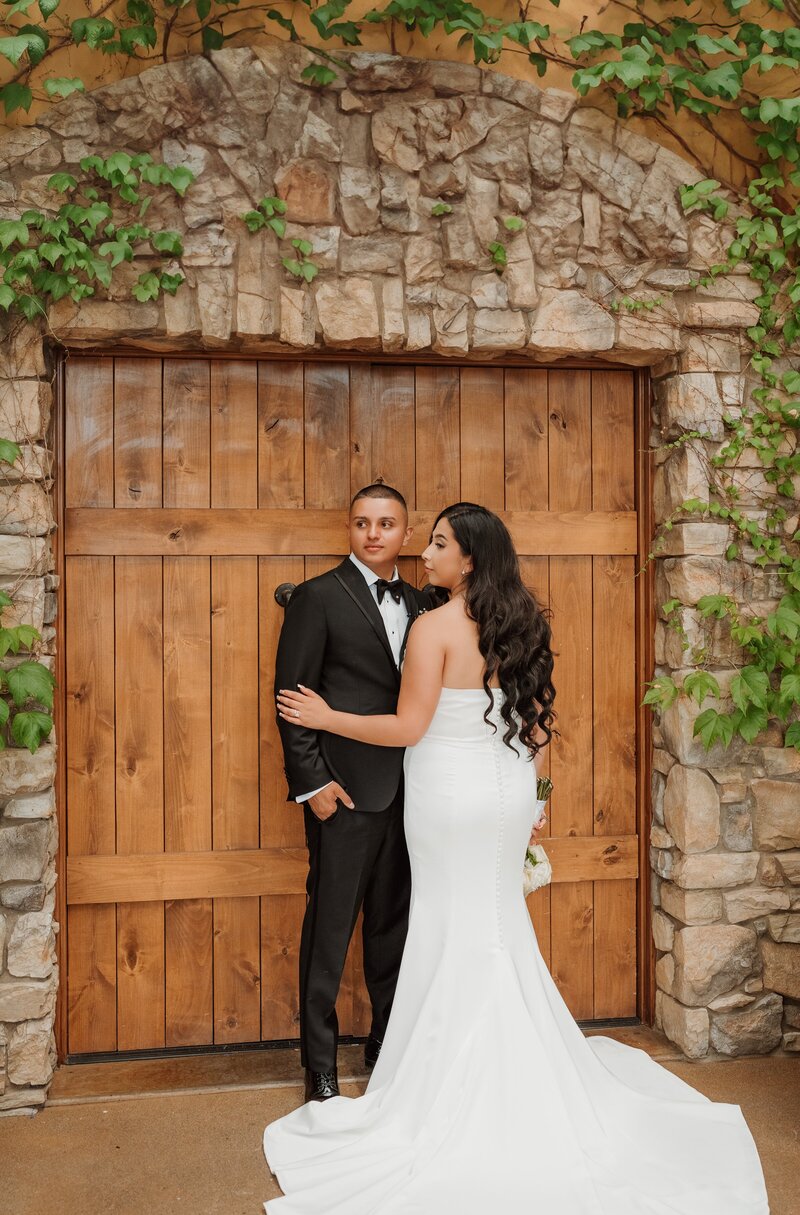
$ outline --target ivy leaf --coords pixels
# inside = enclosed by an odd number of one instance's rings
[[[71,29],[73,39],[77,45],[85,41],[91,49],[96,49],[104,42],[114,37],[115,27],[111,21],[105,18],[80,18],[72,22]]]
[[[31,39],[28,49],[28,56],[31,63],[35,65],[39,63],[44,56],[50,44],[50,38],[48,32],[41,26],[30,24],[19,27],[19,34]]]
[[[72,175],[66,172],[62,172],[52,175],[47,182],[47,188],[56,192],[65,193],[77,187],[77,179]]]
[[[16,300],[16,294],[12,288],[6,284],[0,284],[0,308],[7,312],[9,308]]]
[[[176,231],[161,231],[153,234],[151,238],[151,245],[158,252],[171,254],[179,257],[183,252],[183,248],[180,234]]]
[[[52,718],[47,714],[37,711],[18,712],[14,717],[11,724],[11,733],[16,743],[27,748],[33,755],[41,744],[50,735],[53,725]]]
[[[104,242],[98,247],[98,253],[103,257],[111,256],[111,269],[115,268],[123,261],[131,261],[133,257],[133,251],[130,245],[126,241],[119,240]]]
[[[732,716],[725,714],[721,714],[713,708],[709,708],[699,715],[694,724],[693,731],[693,736],[700,738],[707,752],[716,741],[720,741],[727,747],[733,738],[734,724]]]
[[[647,684],[648,689],[642,701],[642,705],[656,705],[667,708],[674,702],[678,695],[679,689],[673,680],[667,676],[658,676]]]
[[[134,296],[139,302],[146,302],[157,298],[159,293],[160,287],[159,277],[151,272],[141,274],[136,284],[135,282],[131,289]]]
[[[195,7],[199,21],[205,21],[209,14],[211,7],[211,0],[195,0]]]
[[[23,245],[27,244],[29,237],[29,230],[27,225],[20,220],[0,220],[0,248],[5,251],[12,245],[15,241]]]
[[[766,710],[751,704],[746,711],[735,724],[739,733],[747,743],[752,743],[761,732],[766,729],[768,722],[768,715]]]
[[[278,216],[274,216],[267,219],[266,224],[281,239],[285,236],[286,228],[286,221],[282,218]]]
[[[10,115],[18,108],[28,112],[32,103],[33,95],[30,86],[17,82],[11,82],[0,88],[0,94],[6,114]]]
[[[193,183],[195,179],[195,175],[188,167],[179,165],[171,168],[167,182],[182,198],[189,185]]]
[[[25,661],[5,672],[9,689],[16,706],[22,706],[29,698],[50,708],[53,703],[53,692],[55,680],[51,672],[41,663],[33,661]]]
[[[173,296],[176,294],[178,288],[184,280],[183,274],[170,274],[165,272],[160,275],[160,283],[161,289]]]
[[[707,696],[712,696],[719,699],[720,695],[720,690],[718,682],[714,676],[705,671],[698,671],[692,673],[685,678],[683,686],[684,692],[694,698],[699,707]]]
[[[252,210],[243,214],[241,217],[251,233],[255,233],[265,226],[267,221],[261,212]]]
[[[12,465],[21,457],[21,447],[15,442],[6,438],[0,438],[0,462]],[[8,603],[3,603],[0,598],[0,607],[7,606],[12,601],[8,597]]]
[[[81,79],[77,78],[60,77],[58,78],[49,78],[43,82],[45,90],[50,97],[56,96],[64,98],[70,95],[74,92],[85,91],[85,84]]]
[[[503,219],[504,226],[508,231],[515,232],[519,232],[525,228],[525,221],[516,216],[510,216]]]
[[[202,30],[202,47],[203,51],[222,49],[225,39],[223,33],[211,26],[204,26]]]
[[[7,59],[16,67],[23,55],[27,52],[31,63],[37,63],[46,51],[45,42],[38,33],[29,33],[0,38],[0,54]]]
[[[794,722],[787,729],[784,741],[786,747],[793,747],[800,752],[800,722]]]
[[[58,8],[61,0],[39,0],[39,7],[43,18],[48,19]]]
[[[0,728],[5,727],[9,719],[10,713],[10,707],[7,701],[3,699],[0,699]],[[5,749],[6,744],[4,738],[0,733],[0,749]]]
[[[452,213],[452,205],[442,202],[437,202],[431,209],[431,215],[434,217],[440,217],[440,216]]]
[[[790,673],[782,677],[779,693],[781,700],[787,703],[793,703],[800,704],[800,674]]]
[[[730,694],[736,706],[745,713],[750,703],[760,708],[766,708],[767,698],[769,690],[769,678],[767,672],[752,666],[746,666],[731,680]]]
[[[305,67],[301,73],[301,78],[315,85],[324,86],[331,84],[337,78],[336,73],[329,67],[320,63],[313,63]]]

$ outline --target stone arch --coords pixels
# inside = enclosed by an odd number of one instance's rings
[[[127,296],[130,284],[147,264],[122,265],[106,298],[58,302],[49,313],[51,330],[69,347],[265,351],[340,349],[481,358],[521,355],[536,364],[575,356],[649,368],[655,387],[653,444],[701,426],[712,446],[723,436],[722,412],[740,409],[748,393],[742,331],[758,317],[752,282],[740,274],[717,278],[713,288],[688,290],[694,276],[723,259],[731,231],[681,209],[677,187],[701,177],[687,162],[562,90],[546,89],[467,65],[358,53],[349,56],[352,73],[322,92],[301,82],[304,52],[283,47],[224,50],[153,68],[85,95],[74,94],[37,120],[0,140],[3,216],[53,205],[45,183],[55,170],[73,171],[82,157],[123,148],[192,167],[198,178],[183,198],[159,198],[147,218],[183,232],[185,283],[176,296],[140,305]],[[727,824],[725,805],[741,802],[741,821],[751,815],[738,752],[704,754],[692,736],[693,711],[683,699],[665,713],[658,729],[653,795],[660,1022],[689,1055],[773,1048],[781,1025],[780,996],[758,1003],[756,976],[761,962],[754,928],[747,941],[748,983],[726,1012],[710,1008],[714,997],[739,982],[740,925],[767,911],[775,874],[755,886],[759,845]],[[0,426],[26,443],[26,479],[40,498],[44,494],[51,390],[40,335],[32,329],[8,343],[0,365]],[[7,1106],[43,1101],[50,1072],[49,1036],[57,979],[52,963],[52,899],[31,928],[51,962],[25,980],[36,992],[3,993],[18,1046]],[[725,577],[726,527],[687,521],[674,527],[659,562],[659,590],[686,603],[686,620],[710,581]],[[300,285],[285,274],[273,233],[249,234],[238,217],[273,192],[288,200],[288,233],[310,238],[320,273],[312,285]],[[687,497],[709,498],[702,462],[686,448],[661,461],[655,477],[655,521],[659,522]],[[0,757],[11,799],[17,787],[41,792],[41,817],[51,815],[52,748],[25,764]],[[47,525],[27,527],[41,600],[48,572]],[[680,668],[684,659],[671,634],[658,624],[655,657],[663,669]],[[42,891],[53,885],[54,832],[39,840]],[[2,537],[6,574],[28,569],[13,537]],[[486,246],[502,237],[509,263],[502,277],[495,273]],[[648,312],[612,308],[621,294],[660,302]],[[696,968],[716,949],[715,980],[703,987]],[[769,959],[775,992],[786,991],[775,941]],[[743,1007],[754,1023],[738,1034],[729,1010]],[[523,231],[506,233],[501,220],[512,213],[526,221]],[[702,820],[702,848],[693,841],[695,810]],[[13,932],[21,913],[2,902]],[[430,213],[438,200],[451,206],[442,218]],[[696,889],[716,892],[703,906]],[[683,794],[700,781],[702,798]]]

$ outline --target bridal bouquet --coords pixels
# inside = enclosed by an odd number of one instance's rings
[[[523,870],[523,892],[526,897],[535,890],[547,885],[552,879],[551,865],[543,847],[539,844],[527,847]],[[536,805],[537,813],[534,820],[534,828],[540,827],[545,819],[545,806],[553,788],[552,781],[546,777],[537,779],[537,800]]]

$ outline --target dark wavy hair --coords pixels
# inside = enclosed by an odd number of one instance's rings
[[[433,532],[441,519],[447,519],[463,555],[471,557],[473,568],[466,578],[465,605],[467,614],[478,626],[478,645],[485,662],[483,683],[490,701],[484,716],[488,724],[493,701],[490,681],[496,675],[505,694],[500,713],[506,725],[503,742],[511,748],[516,736],[534,755],[551,740],[555,690],[552,682],[553,660],[550,626],[534,596],[523,584],[518,557],[508,529],[496,514],[475,503],[461,502],[444,509],[435,520]],[[547,743],[537,744],[534,738],[537,725],[546,736]]]

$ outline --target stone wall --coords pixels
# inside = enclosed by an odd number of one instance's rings
[[[58,169],[72,170],[88,152],[146,151],[171,163],[188,163],[199,176],[184,197],[157,201],[147,219],[184,233],[186,283],[174,298],[136,305],[127,290],[148,259],[121,266],[107,298],[59,302],[48,319],[58,337],[72,347],[132,344],[151,349],[237,349],[250,352],[338,349],[485,358],[513,353],[543,364],[567,356],[651,367],[656,389],[650,441],[656,450],[655,518],[661,522],[686,496],[708,498],[706,462],[721,446],[724,413],[734,414],[747,399],[743,330],[757,319],[753,285],[741,274],[719,278],[712,289],[688,289],[695,274],[722,260],[731,231],[681,211],[677,187],[701,176],[677,156],[565,93],[462,65],[353,54],[351,75],[323,92],[302,84],[303,51],[286,48],[226,50],[163,66],[64,102],[0,143],[0,167],[6,168],[0,215],[53,204],[45,182]],[[659,1024],[692,1057],[797,1048],[800,1024],[800,756],[784,752],[777,731],[763,745],[705,752],[690,734],[696,707],[681,697],[657,725],[653,792],[653,876]],[[17,754],[5,780],[0,885],[7,959],[0,981],[0,1021],[8,1069],[7,1105],[33,1103],[43,1095],[55,973],[52,969],[52,765]],[[686,645],[701,635],[695,604],[701,594],[741,584],[745,567],[725,560],[726,526],[687,520],[673,527],[658,558],[658,601],[680,599]],[[272,193],[287,199],[289,227],[283,243],[270,232],[249,235],[239,216]],[[298,283],[280,265],[292,237],[309,239],[320,273],[311,286]],[[657,625],[658,671],[680,670],[686,660],[682,639],[662,622]],[[722,683],[731,677],[738,656],[722,635],[713,637],[709,664]],[[750,597],[761,606],[774,602],[781,589],[770,569],[758,572]],[[17,389],[35,414],[44,368],[27,368]],[[619,294],[660,301],[651,311],[629,312],[611,306]],[[504,274],[495,274],[487,248],[502,239],[509,259]],[[687,428],[707,435],[690,448],[661,447]],[[524,219],[524,230],[511,234],[501,221],[511,214]],[[30,598],[42,597],[44,556]],[[438,201],[452,209],[440,218],[431,214]]]
[[[55,1061],[53,1030],[58,977],[55,955],[55,920],[57,828],[55,814],[55,743],[53,737],[34,754],[13,748],[0,751],[0,1111],[24,1112],[44,1102]],[[48,538],[53,526],[51,503],[51,454],[44,442],[50,423],[52,391],[46,375],[40,340],[22,336],[4,343],[0,357],[0,434],[19,442],[23,457],[13,469],[0,464],[0,587],[14,599],[14,606],[2,612],[2,625],[31,624],[42,634],[45,648],[40,660],[53,667],[56,576],[52,573],[52,554]],[[27,656],[0,659],[5,669]]]

